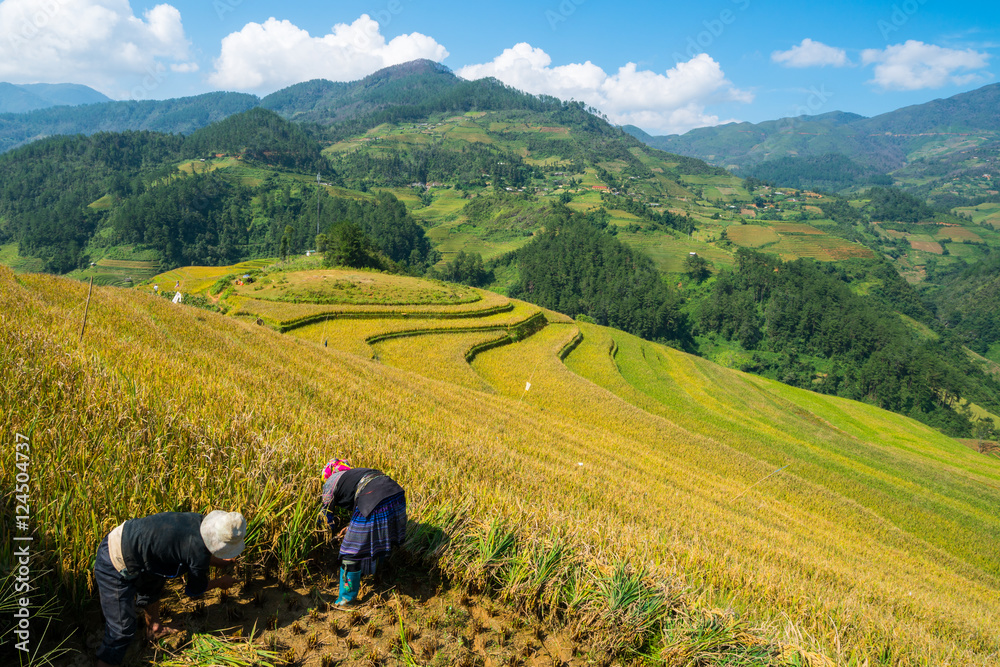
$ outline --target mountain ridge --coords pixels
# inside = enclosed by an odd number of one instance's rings
[[[75,106],[107,102],[112,102],[111,98],[96,90],[85,85],[65,83],[57,84],[42,83],[30,84],[16,84],[0,81],[0,113],[21,113],[56,106]]]
[[[682,135],[651,136],[628,125],[624,129],[653,147],[705,160],[709,163],[734,168],[743,168],[768,159],[839,152],[866,166],[892,171],[908,164],[910,154],[934,141],[947,143],[948,138],[971,134],[994,135],[1000,132],[1000,119],[995,110],[1000,104],[1000,82],[949,97],[904,107],[872,117],[838,111],[811,116],[788,117],[756,123],[734,123],[692,130]]]

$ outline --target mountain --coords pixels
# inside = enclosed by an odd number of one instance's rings
[[[53,107],[15,114],[11,113],[0,114],[0,154],[39,139],[55,135],[90,134],[103,131],[120,132],[128,130],[148,130],[166,133],[188,133],[234,114],[258,106],[259,98],[250,94],[217,92],[191,97],[166,100],[119,101],[73,107]]]
[[[107,96],[87,86],[76,84],[15,84],[0,82],[0,113],[21,113],[56,106],[73,106],[106,102],[112,101]]]
[[[906,107],[870,118],[837,111],[814,116],[802,116],[758,123],[735,123],[693,130],[683,135],[651,136],[631,126],[624,129],[652,147],[698,158],[753,176],[755,166],[773,160],[799,160],[834,154],[842,155],[852,162],[847,171],[831,181],[849,181],[850,186],[864,185],[871,174],[863,173],[855,179],[850,172],[866,171],[894,175],[897,181],[933,199],[955,205],[986,195],[989,188],[978,188],[960,201],[946,195],[955,188],[947,186],[944,172],[983,173],[981,165],[995,150],[1000,140],[1000,84],[991,84],[948,98]],[[793,164],[795,168],[810,169],[809,164]],[[983,155],[971,154],[981,149]]]
[[[290,119],[328,124],[373,112],[391,106],[406,106],[418,104],[460,84],[461,80],[446,67],[430,60],[422,59],[385,68],[359,80],[351,82],[335,82],[319,79],[297,84],[271,94],[261,100],[261,106],[273,110]]]

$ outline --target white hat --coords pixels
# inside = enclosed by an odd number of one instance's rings
[[[200,532],[206,546],[213,555],[221,559],[231,559],[240,554],[244,548],[247,525],[243,516],[238,512],[228,512],[221,510],[214,510],[203,518],[200,527]]]

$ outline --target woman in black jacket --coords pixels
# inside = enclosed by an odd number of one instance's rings
[[[405,540],[407,522],[405,492],[401,486],[381,471],[369,468],[351,468],[345,460],[333,459],[324,467],[322,503],[327,520],[332,526],[334,519],[332,507],[340,507],[352,512],[349,524],[338,533],[337,537],[342,539],[340,550],[341,567],[337,606],[351,605],[357,598],[361,574],[373,574],[381,560]]]

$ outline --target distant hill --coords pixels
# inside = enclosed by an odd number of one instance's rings
[[[53,107],[21,113],[0,114],[0,152],[4,152],[39,139],[55,135],[90,134],[103,131],[149,130],[166,133],[188,133],[234,114],[256,107],[260,100],[252,94],[217,92],[191,97],[166,100],[119,101],[73,107]]]
[[[73,106],[109,102],[111,98],[87,86],[76,84],[16,84],[0,82],[0,113],[21,113],[56,106]]]
[[[651,136],[631,126],[624,129],[653,147],[706,160],[711,163],[726,166],[743,166],[772,158],[811,155],[839,152],[862,164],[890,170],[903,166],[910,154],[933,143],[944,143],[958,136],[972,137],[993,136],[1000,131],[1000,115],[996,112],[1000,101],[1000,84],[992,84],[952,97],[906,107],[870,118],[838,111],[812,116],[802,116],[758,123],[736,123],[696,129],[682,135]]]

